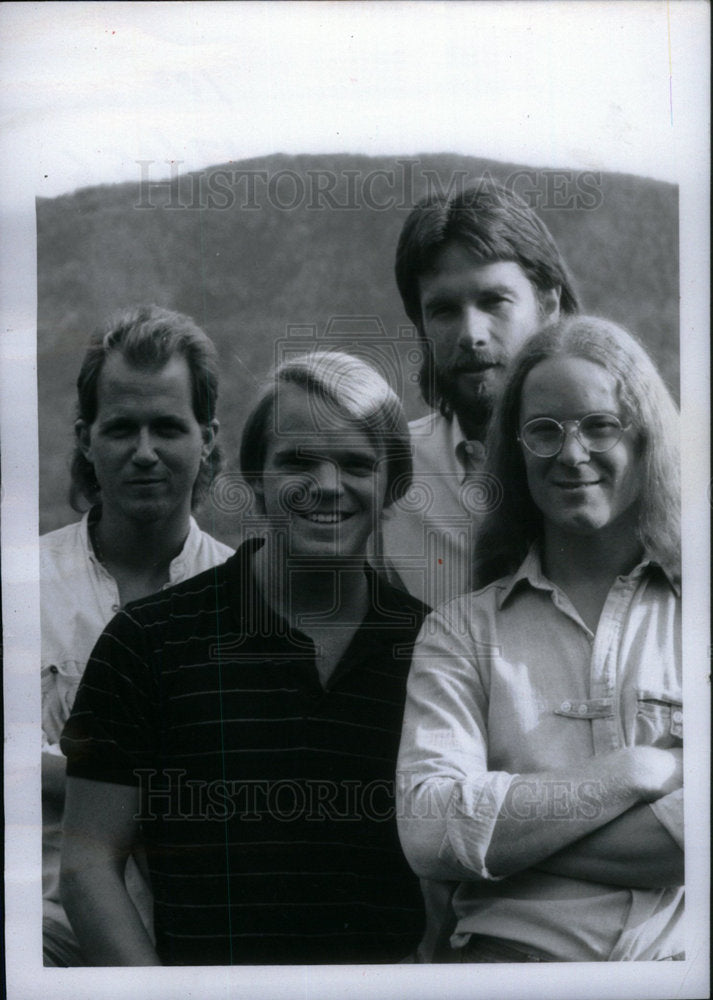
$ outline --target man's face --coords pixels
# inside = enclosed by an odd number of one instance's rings
[[[299,386],[287,384],[280,388],[276,411],[277,417],[266,432],[266,451],[261,483],[255,490],[259,507],[269,520],[273,530],[288,532],[289,554],[332,560],[342,557],[363,557],[370,534],[376,525],[384,507],[386,490],[386,472],[378,448],[357,424]]]
[[[450,243],[436,257],[434,269],[420,278],[420,296],[424,336],[431,341],[441,392],[459,418],[464,430],[481,426],[487,422],[502,384],[506,365],[522,343],[547,322],[557,320],[559,313],[559,289],[553,289],[537,297],[535,287],[518,264],[512,261],[481,262],[459,243]]]
[[[174,356],[160,369],[145,369],[131,366],[119,353],[108,356],[100,375],[97,388],[98,404],[96,417],[91,426],[80,420],[75,425],[79,443],[85,456],[93,465],[100,488],[103,510],[121,519],[136,523],[175,522],[175,518],[186,519],[190,516],[192,490],[199,471],[201,459],[208,456],[214,445],[217,422],[205,428],[198,422],[193,411],[190,372],[184,356]]]
[[[539,458],[522,447],[530,495],[543,515],[547,534],[558,539],[569,535],[589,535],[617,524],[630,526],[630,535],[635,532],[638,519],[638,501],[641,493],[642,473],[635,431],[629,427],[614,446],[602,453],[590,451],[573,430],[568,433],[559,452],[551,458]],[[624,426],[628,420],[621,407],[617,384],[613,376],[601,365],[579,357],[556,357],[541,362],[530,371],[523,384],[520,413],[520,426],[537,417],[551,417],[560,422],[578,420],[589,414],[614,415]]]

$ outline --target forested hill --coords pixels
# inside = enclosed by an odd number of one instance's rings
[[[393,279],[393,256],[401,225],[416,200],[430,188],[451,189],[488,173],[515,188],[538,212],[552,232],[570,266],[586,310],[621,322],[644,339],[678,397],[678,200],[675,186],[647,179],[589,171],[544,170],[452,155],[379,158],[342,154],[330,156],[275,156],[226,164],[184,175],[176,163],[170,182],[161,182],[170,168],[164,163],[136,163],[136,183],[88,188],[37,204],[38,254],[38,357],[40,410],[41,532],[76,519],[66,502],[76,377],[85,344],[94,327],[113,311],[138,302],[153,302],[192,315],[217,343],[222,363],[220,414],[224,452],[234,460],[240,430],[257,382],[279,356],[322,342],[372,354],[405,398],[409,417],[423,412],[414,380],[418,354]],[[230,520],[210,510],[205,516],[223,538],[236,540]]]

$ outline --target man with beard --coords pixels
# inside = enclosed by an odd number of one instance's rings
[[[397,248],[395,272],[403,303],[423,342],[424,358],[420,374],[421,393],[434,412],[409,424],[414,458],[413,488],[384,518],[380,552],[390,579],[433,607],[473,588],[474,540],[482,517],[499,501],[499,485],[483,472],[485,434],[507,363],[519,346],[540,328],[579,308],[568,270],[549,231],[522,199],[490,178],[482,178],[467,188],[450,194],[431,194],[419,203],[406,219]]]

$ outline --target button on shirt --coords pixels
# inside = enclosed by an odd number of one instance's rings
[[[484,934],[528,945],[567,961],[663,959],[683,950],[681,939],[683,888],[624,889],[528,869],[504,879],[493,878],[484,864],[496,820],[514,775],[566,768],[622,747],[644,745],[666,748],[682,746],[680,603],[678,592],[658,566],[645,562],[613,584],[593,635],[566,596],[543,575],[535,548],[516,574],[449,604],[426,619],[415,650],[398,768],[405,794],[400,811],[411,816],[419,795],[438,788],[443,803],[453,794],[462,808],[441,810],[437,819],[422,822],[425,850],[437,850],[445,863],[466,868],[474,880],[461,882],[453,898],[458,924],[451,944],[462,945],[470,934]],[[684,844],[681,789],[653,803],[651,809],[682,848]],[[552,807],[578,793],[563,784],[553,791]]]
[[[449,420],[436,412],[409,423],[414,466],[413,483],[407,495],[388,508],[383,519],[381,551],[390,581],[405,588],[413,595],[433,607],[471,590],[475,540],[478,528],[486,512],[496,502],[498,493],[492,478],[483,471],[485,455],[482,442],[466,440],[457,419]]]

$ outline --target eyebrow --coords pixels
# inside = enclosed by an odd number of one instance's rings
[[[115,426],[121,426],[128,425],[133,426],[145,423],[134,415],[128,414],[116,414],[109,417],[99,419],[97,422],[100,428],[105,429],[110,429]],[[183,416],[171,413],[171,414],[154,415],[148,422],[149,425],[173,424],[180,426],[187,426],[188,422]]]
[[[348,458],[361,458],[377,462],[379,457],[375,450],[368,450],[362,447],[351,447],[346,443],[340,448],[328,442],[322,445],[310,445],[303,442],[296,442],[292,444],[287,444],[276,448],[273,454],[273,459],[281,459],[293,457],[324,457],[325,453],[329,453],[327,457],[336,462]]]
[[[517,289],[514,284],[498,283],[493,285],[488,284],[479,289],[477,293],[477,297],[482,297],[494,295],[515,295],[519,294]],[[460,294],[459,290],[452,293],[446,290],[440,290],[431,294],[427,292],[422,296],[422,302],[429,305],[452,301],[455,298],[459,298]]]

